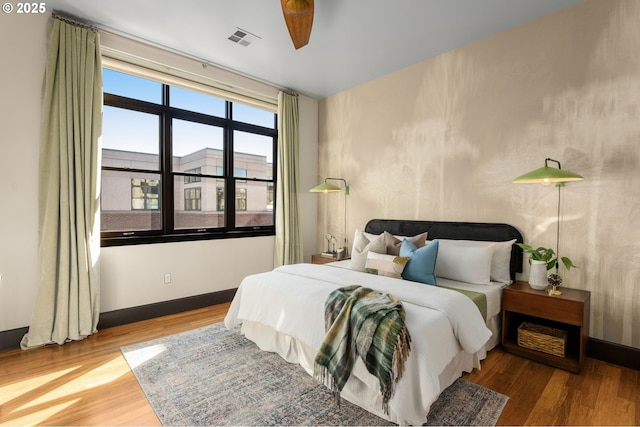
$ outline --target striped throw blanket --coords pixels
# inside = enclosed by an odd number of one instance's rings
[[[405,313],[401,302],[389,294],[382,294],[373,290],[355,285],[338,289],[332,292],[325,303],[325,325],[327,332],[319,352],[316,357],[314,376],[334,392],[338,401],[340,392],[348,380],[357,357],[361,358],[369,372],[379,380],[384,412],[388,415],[388,403],[395,390],[395,385],[403,375],[404,363],[410,352],[410,336],[404,321]]]

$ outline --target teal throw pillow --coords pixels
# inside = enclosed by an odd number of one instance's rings
[[[406,238],[402,243],[399,255],[402,257],[411,257],[402,273],[402,278],[408,280],[427,284],[437,286],[435,271],[436,262],[439,244],[438,240],[434,240],[424,247],[418,248]]]

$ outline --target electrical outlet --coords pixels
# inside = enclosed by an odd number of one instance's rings
[[[164,283],[167,284],[171,283],[172,280],[171,273],[165,273],[164,276]]]

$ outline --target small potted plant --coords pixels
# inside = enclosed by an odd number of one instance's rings
[[[546,272],[556,266],[558,258],[553,249],[542,247],[535,248],[529,245],[521,243],[516,244],[526,252],[530,254],[529,262],[531,265],[529,284],[533,289],[542,290],[546,288],[548,284],[547,276]],[[568,257],[560,257],[560,259],[566,268],[569,270],[576,267]],[[559,283],[562,279],[558,277]]]

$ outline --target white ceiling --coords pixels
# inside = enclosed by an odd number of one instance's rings
[[[295,51],[287,30],[278,0],[47,0],[47,8],[93,23],[102,29],[165,47],[280,87],[284,87],[320,99],[413,64],[577,3],[582,0],[316,0],[314,22],[309,44]],[[235,30],[237,26],[261,38],[246,48],[227,39]]]

